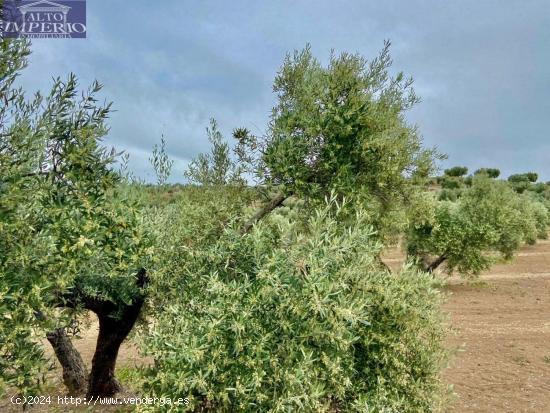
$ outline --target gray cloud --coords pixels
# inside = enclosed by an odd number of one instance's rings
[[[418,125],[428,146],[436,145],[450,157],[442,166],[464,164],[471,167],[498,166],[506,174],[534,169],[546,180],[550,180],[548,122],[550,110],[550,4],[546,1],[398,1],[380,2],[348,1],[201,2],[179,1],[98,1],[88,0],[88,40],[36,40],[31,65],[20,81],[27,90],[45,89],[53,76],[76,72],[84,85],[96,78],[105,84],[104,97],[115,102],[116,111],[112,116],[109,143],[130,152],[133,171],[146,179],[152,174],[146,159],[151,147],[164,133],[170,154],[177,162],[174,180],[182,180],[181,171],[189,160],[208,147],[204,129],[210,116],[217,118],[222,130],[228,135],[233,127],[244,125],[260,133],[265,127],[274,98],[271,92],[271,82],[286,52],[311,44],[316,55],[326,60],[331,50],[358,52],[368,57],[375,56],[386,38],[393,41],[394,68],[413,75],[423,102],[409,113],[409,119]]]

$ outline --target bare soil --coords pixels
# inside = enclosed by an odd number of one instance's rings
[[[453,388],[454,396],[446,411],[458,413],[550,412],[550,241],[541,241],[534,246],[525,246],[512,262],[497,265],[473,282],[451,276],[445,289],[448,294],[443,310],[448,314],[449,330],[446,344],[451,353],[449,365],[443,372],[443,378]],[[91,325],[75,343],[86,363],[90,365],[97,335],[97,323],[93,319]],[[118,369],[144,364],[151,361],[140,357],[134,346],[124,343],[117,363]],[[54,405],[48,406],[37,406],[28,411],[45,412],[92,411],[97,412],[126,410],[119,407],[78,408]],[[49,393],[56,398],[65,394],[58,365],[49,379]],[[403,259],[399,251],[388,251],[383,260],[393,268],[399,267]],[[0,412],[14,412],[22,410],[12,405],[7,398],[0,401]],[[128,389],[122,396],[128,397],[132,395],[132,389]]]
[[[451,279],[446,289],[450,294],[444,306],[450,317],[450,330],[447,340],[448,348],[453,351],[449,366],[443,373],[444,380],[453,385],[456,398],[447,411],[454,412],[503,412],[550,412],[550,241],[541,241],[536,246],[525,246],[512,263],[494,266],[488,273],[482,275],[476,284],[468,283],[456,278]]]
[[[442,375],[454,393],[445,412],[466,413],[486,413],[490,412],[507,413],[531,412],[536,413],[550,412],[550,241],[539,241],[535,246],[524,246],[511,262],[496,265],[475,280],[465,280],[456,276],[450,277],[444,290],[448,294],[442,309],[448,315],[449,327],[446,343],[450,352],[449,363]],[[403,263],[403,255],[398,249],[392,249],[385,253],[383,259],[393,269],[397,269]]]
[[[92,406],[82,404],[78,405],[74,401],[63,404],[58,403],[58,397],[64,398],[67,394],[67,390],[63,383],[61,367],[57,361],[48,342],[44,338],[43,342],[46,353],[52,363],[52,369],[48,375],[44,392],[39,396],[50,396],[51,402],[43,400],[41,404],[36,404],[26,410],[33,413],[53,412],[57,413],[82,412],[93,412],[97,413],[108,412],[125,412],[134,410],[130,406],[122,404],[123,398],[139,397],[129,385],[124,383],[124,391],[116,395],[120,404],[114,403]],[[85,364],[90,369],[99,330],[99,325],[95,315],[91,312],[86,320],[82,320],[82,332],[79,337],[72,340],[82,357]],[[129,341],[125,341],[121,347],[117,361],[117,374],[119,378],[121,370],[152,363],[149,359],[142,357],[135,346]],[[14,413],[23,411],[21,406],[12,404],[11,399],[15,392],[0,400],[0,412]],[[85,394],[74,396],[84,398]]]

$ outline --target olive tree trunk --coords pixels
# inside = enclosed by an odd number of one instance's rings
[[[139,315],[145,299],[145,294],[144,290],[137,294],[130,305],[114,303],[87,296],[76,287],[71,294],[65,295],[61,301],[60,306],[72,308],[80,306],[93,312],[97,315],[99,322],[99,333],[95,352],[93,357],[91,370],[87,383],[87,397],[109,397],[120,391],[122,387],[115,376],[116,361],[121,344],[131,331]],[[64,371],[71,372],[75,370],[78,362],[83,363],[75,348],[73,352],[67,350],[71,340],[66,340],[62,334],[52,334],[50,342],[54,341],[58,347],[64,351],[56,351],[56,355],[64,367]],[[141,289],[145,288],[148,281],[145,269],[138,270],[135,284]],[[70,353],[73,357],[66,357]]]
[[[47,339],[50,343],[58,360],[61,365],[63,372],[63,379],[64,383],[68,389],[70,395],[74,395],[86,392],[88,374],[84,363],[80,354],[73,345],[69,337],[66,332],[65,328],[58,328],[46,335]]]
[[[442,255],[438,257],[433,261],[427,265],[425,266],[424,271],[431,273],[432,273],[442,264],[446,261],[447,257],[444,253]]]
[[[119,350],[121,345],[132,329],[139,315],[145,299],[145,295],[139,294],[130,305],[116,306],[113,302],[91,299],[85,300],[84,306],[95,313],[99,320],[99,333],[88,383],[87,397],[109,397],[121,391],[122,387],[115,376],[115,368]],[[141,269],[138,273],[136,283],[140,288],[144,288],[148,280],[145,270]]]
[[[132,329],[136,321],[143,304],[143,299],[139,299],[132,305],[125,308],[120,318],[112,318],[112,314],[107,311],[98,313],[99,323],[99,333],[95,351],[92,362],[92,367],[90,375],[87,396],[90,397],[106,397],[111,396],[123,389],[115,376],[115,368],[119,350],[122,343]]]

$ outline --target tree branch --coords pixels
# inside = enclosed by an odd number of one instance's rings
[[[282,205],[282,203],[289,197],[280,192],[253,215],[244,225],[241,231],[244,234],[250,231],[251,228],[259,221],[271,212],[278,207]]]
[[[428,265],[424,270],[429,273],[432,273],[448,258],[446,255],[447,254],[443,254],[437,258]]]
[[[66,327],[61,327],[46,333],[46,337],[51,345],[57,359],[62,367],[63,375],[63,380],[69,391],[69,394],[74,395],[85,391],[87,386],[87,370],[80,354],[73,344],[71,340],[67,334]],[[39,310],[35,312],[35,317],[42,322],[47,321],[47,317]]]

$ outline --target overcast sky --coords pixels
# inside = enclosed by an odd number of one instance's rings
[[[30,66],[20,80],[28,91],[48,89],[52,77],[76,73],[84,87],[96,78],[105,85],[102,97],[113,101],[116,110],[111,119],[111,132],[106,142],[130,153],[131,169],[139,176],[152,181],[153,174],[147,160],[153,145],[164,135],[170,156],[176,160],[173,181],[183,181],[182,173],[190,159],[209,148],[204,130],[210,117],[215,117],[227,138],[234,127],[245,126],[257,133],[264,132],[273,102],[272,81],[286,53],[310,43],[315,55],[325,62],[331,50],[357,52],[369,58],[375,56],[382,47],[384,39],[391,39],[394,68],[414,77],[416,89],[423,101],[408,114],[409,121],[418,125],[427,146],[436,146],[450,157],[442,167],[462,164],[474,169],[480,167],[499,167],[504,175],[531,170],[538,172],[545,181],[550,179],[550,0],[486,1],[333,1],[277,1],[87,0],[87,39],[42,39],[34,41]]]

